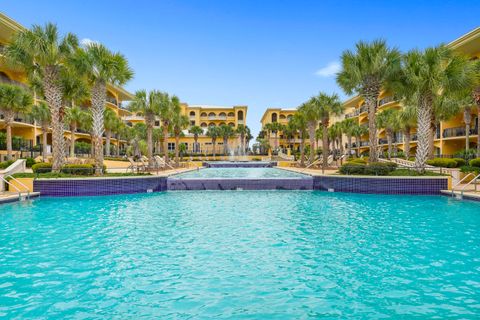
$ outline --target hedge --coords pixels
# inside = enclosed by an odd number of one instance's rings
[[[476,158],[474,159],[473,159],[469,161],[469,165],[473,167],[480,167],[480,158]]]
[[[435,159],[427,160],[427,164],[433,166],[437,167],[452,168],[456,168],[458,165],[456,160],[448,158],[433,158]]]
[[[61,172],[64,173],[74,175],[93,175],[95,172],[94,166],[90,164],[66,164],[61,170]]]
[[[457,167],[456,165],[457,169],[458,167],[462,167],[466,165],[466,160],[462,158],[453,158],[453,161],[454,159],[457,163]]]
[[[354,162],[348,162],[340,167],[339,172],[343,174],[352,175],[374,175],[383,176],[389,174],[397,168],[397,164],[392,162],[376,162],[365,164]]]
[[[9,166],[15,162],[14,160],[7,160],[9,161],[1,162],[0,163],[0,169],[5,169],[9,167]]]
[[[38,163],[33,165],[32,166],[32,171],[35,173],[44,173],[51,172],[52,170],[52,164],[50,163]]]

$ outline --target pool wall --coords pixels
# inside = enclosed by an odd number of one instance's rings
[[[307,178],[289,178],[281,179],[283,178],[267,179],[241,179],[229,178],[227,179],[223,178],[219,179],[186,179],[168,178],[167,183],[167,189],[170,190],[240,190],[238,189],[247,190],[313,190],[313,178],[309,177]]]
[[[34,191],[40,192],[42,196],[64,197],[67,196],[85,196],[104,195],[121,194],[167,191],[167,177],[153,177],[127,177],[113,178],[61,179],[38,179],[34,181]]]
[[[375,177],[343,176],[314,176],[313,189],[320,190],[339,192],[366,193],[377,194],[391,194],[434,195],[441,194],[441,190],[448,190],[450,181],[448,177]]]
[[[234,162],[235,161],[229,162],[225,162],[219,161],[221,162],[203,162],[203,166],[207,168],[266,168],[270,168],[276,166],[276,162],[240,162],[242,161]]]

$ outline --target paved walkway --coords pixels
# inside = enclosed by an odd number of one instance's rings
[[[307,168],[293,167],[276,167],[278,168],[300,173],[308,174],[314,176],[327,175],[331,175],[337,173],[338,169],[334,168],[330,168],[326,169],[322,172],[322,169],[311,168],[305,169]]]

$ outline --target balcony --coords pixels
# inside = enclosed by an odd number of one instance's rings
[[[394,99],[393,96],[389,96],[384,98],[378,101],[378,106],[382,106],[391,102],[395,100]]]
[[[461,127],[456,127],[444,129],[442,134],[443,138],[460,137],[464,136],[466,135],[466,131],[465,126],[459,126]],[[472,135],[476,135],[478,131],[477,128],[471,128],[469,134]]]
[[[116,106],[118,106],[116,99],[115,99],[111,97],[107,96],[106,100],[107,102]]]

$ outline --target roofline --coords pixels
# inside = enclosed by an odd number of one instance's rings
[[[27,29],[19,23],[8,16],[3,12],[0,11],[0,21],[4,23],[8,26],[12,28],[11,29],[18,32],[19,31],[20,31]]]
[[[480,27],[478,27],[474,29],[454,40],[447,44],[448,47],[455,49],[459,47],[467,42],[472,40],[478,37],[480,37]]]
[[[268,111],[277,111],[281,112],[283,111],[290,112],[294,112],[298,111],[298,108],[269,108],[265,109],[264,113],[261,118],[260,121],[260,122],[264,122],[263,121]]]

